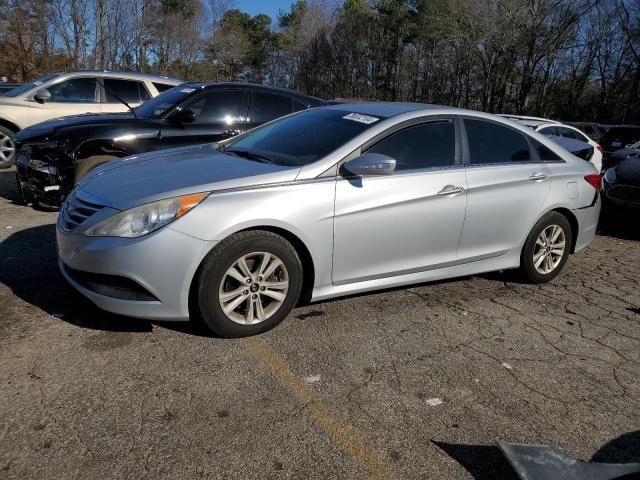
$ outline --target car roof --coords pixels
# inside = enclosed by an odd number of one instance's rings
[[[449,107],[444,107],[435,105],[415,103],[387,102],[358,102],[354,103],[338,103],[329,105],[325,108],[334,110],[338,110],[353,113],[383,117],[391,117],[405,113],[421,110],[430,111],[428,110],[442,109],[454,111],[459,113],[465,110]]]
[[[328,102],[327,101],[317,97],[306,95],[297,91],[268,85],[245,82],[218,82],[214,83],[198,82],[189,82],[184,85],[194,88],[201,89],[239,88],[266,91],[274,93],[278,93],[297,98],[315,106],[324,105]]]
[[[511,119],[530,127],[537,127],[541,125],[547,124],[562,125],[561,123],[556,121],[544,118],[539,117],[519,115],[505,114],[499,114],[497,115],[506,118]]]
[[[177,85],[184,83],[184,80],[163,75],[146,73],[121,71],[101,70],[74,70],[76,71],[62,72],[58,72],[59,76],[55,79],[72,76],[88,76],[111,77],[140,80],[146,80]]]

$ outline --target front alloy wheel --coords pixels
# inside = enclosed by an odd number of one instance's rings
[[[289,288],[289,278],[287,269],[282,260],[275,255],[267,252],[253,252],[240,258],[227,270],[220,285],[219,294],[219,301],[223,311],[230,320],[242,325],[252,325],[265,321],[281,308]]]
[[[239,232],[220,242],[209,254],[203,262],[196,280],[197,310],[205,325],[215,334],[226,337],[241,337],[253,335],[269,330],[282,321],[294,307],[299,297],[302,286],[303,276],[302,264],[296,250],[285,238],[272,232],[255,230]]]

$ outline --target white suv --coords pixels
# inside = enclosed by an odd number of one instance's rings
[[[44,121],[59,117],[89,113],[102,113],[123,112],[129,110],[122,101],[134,107],[172,87],[181,84],[182,80],[148,74],[102,71],[78,71],[65,73],[53,73],[9,91],[0,97],[0,168],[7,168],[13,164],[15,149],[13,137],[19,130]]]
[[[555,137],[562,137],[580,141],[589,144],[593,149],[593,153],[588,160],[601,172],[603,164],[603,149],[599,144],[577,128],[566,124],[543,118],[515,115],[502,114],[501,116],[517,121],[552,139]]]

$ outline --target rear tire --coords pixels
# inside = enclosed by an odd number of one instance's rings
[[[15,162],[15,158],[16,149],[14,137],[16,133],[4,126],[0,126],[0,169],[5,169],[11,167]]]
[[[76,168],[74,174],[74,185],[78,184],[82,178],[92,170],[98,166],[118,158],[118,157],[107,155],[99,155],[97,156],[93,156],[82,159]]]
[[[525,242],[521,255],[520,275],[527,282],[536,284],[547,283],[557,276],[562,270],[572,249],[572,233],[570,224],[565,216],[554,211],[546,214],[535,224]]]
[[[197,305],[203,322],[214,334],[224,337],[244,337],[258,334],[271,329],[280,323],[291,311],[298,300],[303,282],[303,271],[301,261],[294,247],[284,238],[272,232],[255,230],[236,233],[221,242],[211,251],[202,264],[197,281]]]

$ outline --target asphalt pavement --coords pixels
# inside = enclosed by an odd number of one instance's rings
[[[68,286],[56,269],[54,213],[18,205],[13,170],[0,172],[0,479],[366,479],[516,479],[513,472],[496,447],[496,439],[555,446],[582,460],[625,462],[640,459],[640,228],[635,215],[605,221],[591,248],[571,257],[563,274],[543,287],[520,283],[510,273],[496,273],[335,300],[297,308],[277,329],[261,336],[240,340],[214,339],[188,323],[155,323],[103,313]]]

